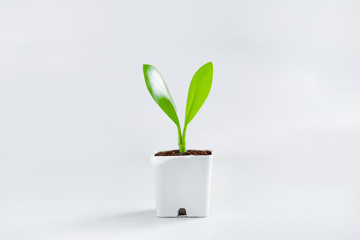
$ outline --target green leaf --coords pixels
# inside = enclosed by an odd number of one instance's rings
[[[178,127],[180,126],[178,117],[176,111],[176,107],[174,102],[165,82],[160,73],[153,65],[143,64],[143,71],[147,87],[151,95],[155,101],[160,107]]]
[[[195,116],[207,98],[211,88],[213,76],[213,65],[211,61],[202,66],[195,74],[192,79],[189,89],[187,103],[186,107],[185,122],[185,128]]]

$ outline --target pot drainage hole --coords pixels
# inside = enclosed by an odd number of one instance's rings
[[[178,217],[186,217],[187,216],[186,209],[184,208],[180,208],[178,211]]]

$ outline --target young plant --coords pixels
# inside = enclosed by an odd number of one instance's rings
[[[204,65],[197,70],[193,77],[189,87],[183,132],[181,132],[181,128],[175,104],[165,82],[160,73],[154,66],[146,64],[143,65],[143,71],[147,87],[152,97],[160,107],[177,126],[179,152],[182,153],[186,152],[186,133],[188,125],[198,112],[205,101],[210,91],[213,77],[213,68],[212,61]]]

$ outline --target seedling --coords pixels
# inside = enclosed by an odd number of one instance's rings
[[[164,80],[159,71],[154,66],[146,64],[143,65],[143,71],[147,87],[152,97],[159,106],[176,125],[178,133],[178,140],[179,152],[182,153],[186,152],[186,133],[188,125],[198,112],[205,101],[210,91],[212,83],[213,73],[213,68],[212,61],[204,65],[197,70],[193,77],[189,88],[185,116],[184,127],[182,132],[175,104]]]

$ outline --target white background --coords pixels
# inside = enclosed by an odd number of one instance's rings
[[[0,0],[0,240],[34,239],[185,239],[360,239],[360,149],[360,3],[356,1],[68,1],[14,1]],[[177,145],[176,127],[153,101],[147,91],[142,74],[142,63],[150,63],[161,71],[177,105],[179,117],[183,120],[188,87],[192,76],[199,66],[213,60],[214,68],[213,86],[207,101],[189,126],[187,137],[188,149],[214,149],[211,217],[199,219],[160,219],[155,217],[151,177],[150,156],[156,150],[176,149]]]

